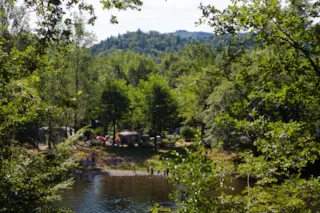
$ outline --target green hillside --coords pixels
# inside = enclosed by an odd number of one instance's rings
[[[156,31],[144,32],[138,30],[135,32],[128,32],[122,35],[114,36],[108,38],[95,45],[91,48],[93,55],[107,55],[112,54],[120,50],[123,51],[127,51],[129,50],[141,54],[150,55],[156,57],[161,53],[166,52],[176,52],[181,53],[184,47],[191,43],[195,43],[197,42],[210,45],[215,48],[221,45],[225,45],[230,38],[230,36],[216,36],[210,33],[200,32],[189,32],[184,30],[180,30],[173,33],[169,33],[163,34]],[[245,37],[245,34],[240,35]]]
[[[213,37],[213,34],[212,33],[204,32],[191,32],[184,30],[177,30],[176,32],[172,33],[172,35],[184,37],[182,38],[190,38],[195,39],[204,38],[208,38]]]

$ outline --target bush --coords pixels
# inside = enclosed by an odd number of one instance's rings
[[[194,138],[196,133],[194,129],[189,126],[185,126],[181,128],[180,132],[181,136],[185,138],[186,141],[189,141]]]
[[[180,142],[178,141],[182,138],[181,137],[179,134],[175,133],[173,139],[174,142]]]
[[[180,138],[176,140],[176,143],[181,143],[185,142],[185,139],[181,138]]]
[[[163,140],[162,138],[162,142],[167,143],[169,143],[169,139],[168,138],[164,138]]]
[[[99,135],[103,136],[105,132],[104,131],[104,127],[97,127],[97,128],[93,130],[93,135],[97,135],[95,136]]]
[[[101,146],[102,143],[98,140],[96,140],[92,139],[91,142],[91,146]]]

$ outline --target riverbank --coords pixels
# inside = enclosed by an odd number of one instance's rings
[[[158,149],[158,152],[154,152],[153,148],[149,147],[139,148],[141,147],[134,147],[132,148],[124,146],[125,147],[114,147],[109,144],[108,143],[105,147],[101,146],[91,146],[87,143],[82,142],[77,144],[77,148],[73,152],[74,157],[80,162],[82,158],[83,162],[87,157],[91,162],[92,158],[92,155],[94,155],[96,164],[94,168],[103,172],[109,172],[110,170],[133,171],[134,167],[136,171],[142,171],[147,172],[147,165],[149,165],[149,169],[153,168],[155,174],[160,170],[162,174],[166,167],[165,163],[161,160],[164,158],[173,158],[171,151],[175,150],[176,151],[183,154],[185,153],[184,147],[191,147],[193,143],[186,143],[180,144],[172,148],[163,147]]]
[[[114,170],[102,171],[96,168],[88,168],[90,169],[86,169],[78,170],[74,171],[74,175],[98,175],[109,176],[120,177],[139,176],[161,177],[165,177],[162,172],[158,174],[157,172],[152,175],[149,173],[145,171],[135,171],[135,172],[132,170]]]
[[[185,148],[193,149],[193,142],[176,143],[174,147],[159,147],[158,152],[155,153],[152,148],[143,147],[145,148],[136,147],[130,148],[125,146],[123,147],[114,147],[108,144],[105,147],[101,146],[90,146],[89,142],[78,142],[73,152],[73,156],[76,158],[78,162],[87,158],[91,161],[92,157],[94,153],[96,165],[92,168],[90,165],[86,170],[95,172],[99,171],[102,174],[107,174],[111,171],[110,175],[121,176],[122,174],[133,175],[134,165],[138,175],[147,175],[147,165],[149,165],[149,169],[153,168],[155,175],[159,170],[161,175],[166,167],[165,163],[163,159],[167,158],[171,159],[177,157],[171,153],[174,150],[182,155],[186,155]],[[233,153],[216,150],[208,150],[208,158],[216,160],[222,160],[231,162],[237,155]],[[120,171],[119,175],[114,171]]]

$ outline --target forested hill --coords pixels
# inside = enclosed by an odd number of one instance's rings
[[[173,33],[167,33],[163,34],[155,31],[151,31],[146,33],[139,30],[135,32],[127,32],[126,34],[120,35],[116,37],[112,36],[101,42],[97,44],[92,47],[92,51],[93,55],[108,55],[113,53],[119,50],[125,51],[129,50],[141,54],[151,55],[156,57],[162,52],[181,52],[186,45],[197,42],[210,44],[212,47],[216,47],[224,43],[228,40],[228,36],[221,37],[219,36],[214,36],[213,34],[204,32],[189,32],[184,30],[180,30]]]
[[[184,38],[199,39],[200,37],[200,39],[213,37],[213,34],[212,33],[204,32],[191,32],[184,30],[179,30],[173,33],[170,34],[177,36],[180,36]]]

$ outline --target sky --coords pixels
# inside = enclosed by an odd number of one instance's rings
[[[144,4],[141,11],[130,11],[130,10],[118,12],[119,11],[112,11],[102,10],[99,0],[92,0],[88,1],[95,7],[95,13],[98,18],[94,26],[88,26],[88,30],[94,33],[97,37],[97,41],[104,40],[111,36],[115,36],[126,33],[128,31],[135,31],[139,29],[145,32],[153,30],[163,33],[173,32],[177,30],[198,31],[211,32],[210,27],[204,25],[196,27],[195,23],[201,16],[201,10],[199,9],[200,3],[213,5],[219,9],[225,9],[230,2],[229,0],[151,0],[143,0]],[[116,15],[118,18],[119,24],[115,25],[110,24],[109,20],[111,15]]]

